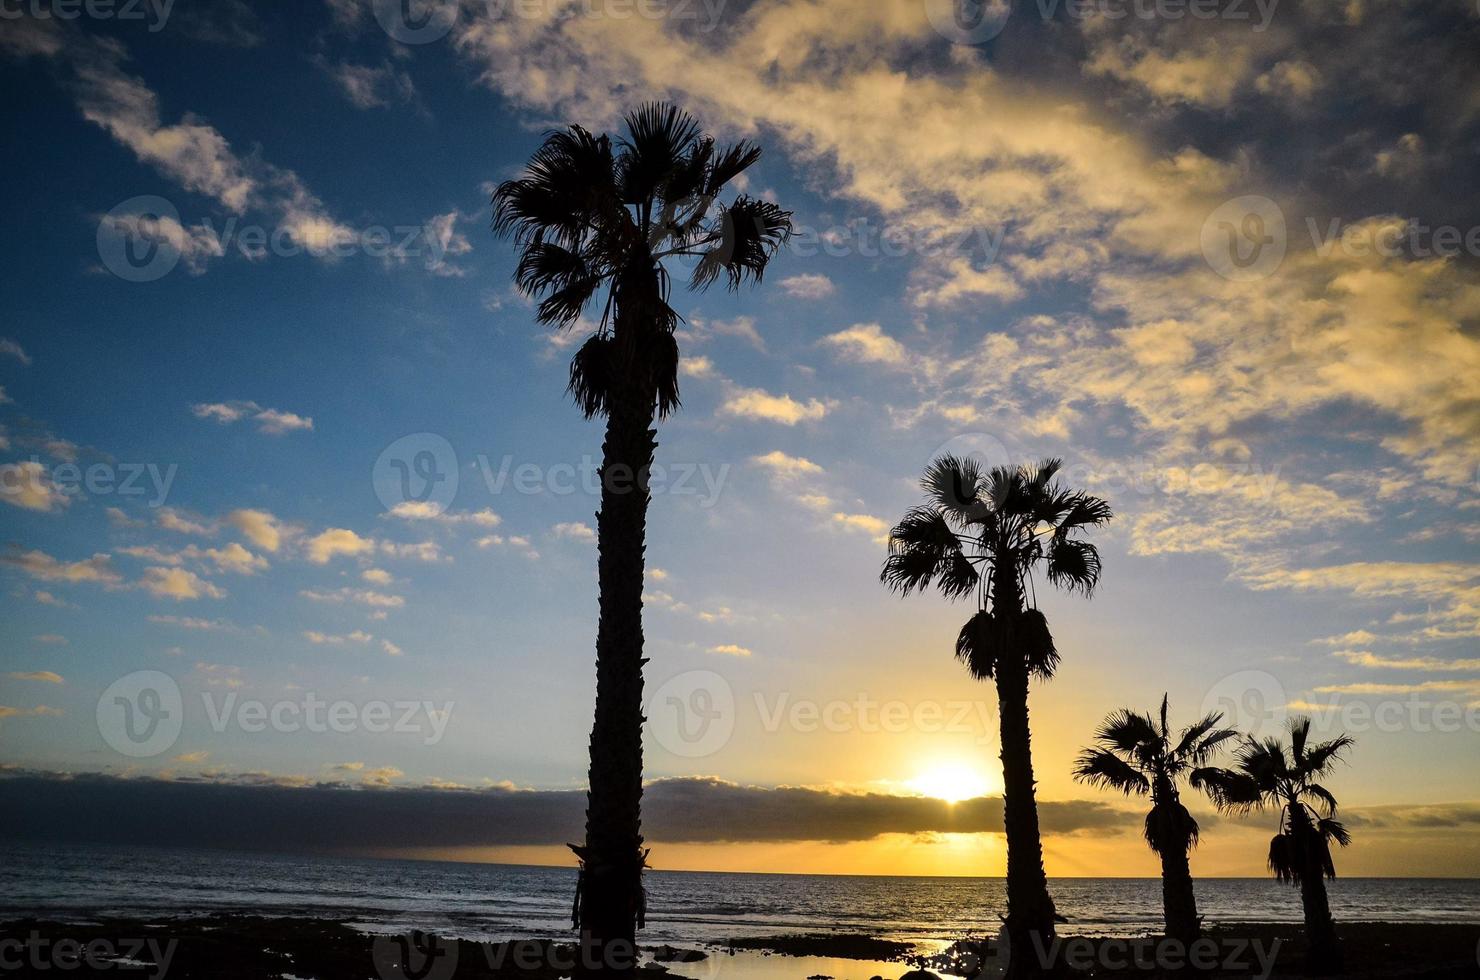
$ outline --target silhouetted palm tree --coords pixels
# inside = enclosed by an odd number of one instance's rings
[[[1049,458],[1036,466],[998,467],[985,472],[974,460],[945,455],[932,462],[921,479],[927,502],[910,510],[892,530],[881,580],[903,596],[934,585],[949,599],[975,598],[978,610],[959,633],[955,652],[977,679],[994,679],[998,695],[1004,790],[1004,823],[1008,850],[1006,931],[1014,952],[1008,968],[1013,975],[1035,972],[1043,966],[1029,951],[1048,948],[1054,937],[1056,912],[1047,888],[1036,807],[1027,698],[1030,675],[1050,679],[1059,658],[1044,615],[1024,598],[1033,591],[1032,573],[1041,566],[1050,584],[1090,594],[1102,571],[1098,550],[1079,535],[1111,519],[1109,503],[1086,493],[1066,489],[1054,480],[1061,461]]]
[[[1201,774],[1198,781],[1222,809],[1238,813],[1277,807],[1280,813],[1279,829],[1271,842],[1268,863],[1277,880],[1300,884],[1307,942],[1307,972],[1319,975],[1339,973],[1343,967],[1342,953],[1329,906],[1324,879],[1336,877],[1330,843],[1347,846],[1351,835],[1335,817],[1338,801],[1318,780],[1331,773],[1342,752],[1355,742],[1347,735],[1322,743],[1308,744],[1311,722],[1308,717],[1291,718],[1289,751],[1278,738],[1249,739],[1232,770],[1218,769]]]
[[[790,235],[790,215],[773,204],[740,196],[727,206],[716,201],[725,186],[760,159],[760,148],[744,141],[720,149],[687,114],[672,106],[650,103],[626,116],[626,136],[615,139],[574,126],[548,135],[520,178],[501,183],[492,197],[494,232],[512,237],[522,251],[514,278],[522,291],[541,298],[535,315],[541,323],[568,330],[600,295],[601,317],[570,363],[569,390],[586,417],[605,416],[598,537],[599,605],[595,718],[590,741],[589,786],[585,844],[572,847],[582,863],[575,919],[583,941],[609,961],[629,955],[643,912],[642,872],[647,860],[641,837],[643,640],[641,615],[649,473],[656,446],[655,417],[665,417],[679,406],[677,314],[669,305],[668,259],[692,262],[690,286],[702,289],[724,275],[730,288],[761,279],[771,257]],[[583,974],[625,972],[585,968]]]
[[[1238,734],[1234,729],[1217,727],[1223,721],[1221,713],[1212,713],[1174,735],[1168,724],[1168,698],[1164,695],[1158,719],[1123,708],[1107,717],[1095,737],[1098,747],[1083,750],[1073,771],[1076,779],[1129,794],[1150,795],[1152,805],[1145,822],[1144,837],[1161,861],[1166,935],[1187,944],[1199,938],[1200,928],[1188,857],[1199,838],[1198,822],[1180,801],[1178,783],[1186,776],[1200,783],[1207,764],[1224,743]]]

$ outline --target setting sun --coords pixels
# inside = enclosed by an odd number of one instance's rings
[[[996,782],[977,766],[959,761],[933,763],[907,784],[919,794],[953,803],[988,795]]]

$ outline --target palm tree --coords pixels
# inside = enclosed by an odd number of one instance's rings
[[[1318,780],[1330,774],[1343,752],[1355,743],[1347,734],[1326,742],[1309,745],[1310,718],[1301,716],[1290,719],[1288,751],[1278,738],[1248,739],[1232,770],[1208,770],[1198,778],[1221,809],[1241,814],[1276,807],[1281,814],[1277,833],[1271,841],[1267,865],[1279,881],[1300,885],[1307,943],[1307,973],[1329,975],[1342,972],[1343,957],[1329,905],[1324,879],[1336,877],[1330,843],[1347,846],[1351,835],[1335,817],[1338,801]]]
[[[1098,746],[1084,750],[1077,761],[1073,776],[1078,780],[1130,794],[1150,796],[1152,805],[1145,822],[1144,833],[1147,844],[1161,858],[1166,936],[1188,944],[1197,939],[1201,930],[1187,854],[1199,838],[1198,822],[1180,801],[1178,782],[1187,775],[1196,783],[1201,782],[1204,768],[1226,741],[1237,736],[1235,729],[1218,727],[1224,717],[1214,712],[1174,735],[1168,724],[1168,697],[1164,695],[1158,719],[1123,708],[1107,717],[1094,738]]]
[[[1054,479],[1062,462],[1049,458],[1036,466],[998,467],[985,471],[974,459],[943,455],[928,465],[922,480],[926,503],[911,509],[892,530],[881,580],[902,596],[934,585],[950,600],[973,598],[978,609],[957,636],[956,654],[977,679],[994,679],[998,695],[1004,790],[1004,825],[1007,841],[1007,914],[1004,926],[1012,951],[1048,950],[1055,936],[1056,910],[1047,890],[1036,806],[1027,699],[1030,677],[1051,678],[1059,658],[1044,615],[1025,598],[1033,595],[1033,572],[1041,567],[1051,584],[1090,595],[1099,580],[1101,564],[1097,549],[1080,535],[1112,518],[1109,504],[1098,497],[1064,488]],[[1020,955],[1011,958],[1009,972],[1019,976],[1048,967],[1033,957]]]
[[[727,206],[716,200],[724,187],[760,159],[761,149],[746,140],[721,149],[687,114],[672,106],[650,103],[625,116],[626,134],[616,139],[574,126],[549,134],[520,177],[501,184],[492,196],[494,232],[512,238],[521,251],[514,278],[521,291],[540,298],[535,319],[560,330],[574,327],[591,301],[601,298],[601,317],[570,363],[569,390],[585,417],[605,416],[598,537],[599,610],[595,715],[591,738],[585,843],[572,846],[581,865],[574,917],[584,949],[593,949],[595,964],[583,963],[582,976],[627,973],[643,911],[642,871],[647,862],[641,834],[643,649],[642,594],[649,473],[657,444],[654,423],[679,407],[677,325],[681,319],[669,304],[668,260],[692,263],[690,287],[703,289],[723,275],[732,291],[747,280],[759,283],[770,259],[791,234],[790,212],[742,195]]]

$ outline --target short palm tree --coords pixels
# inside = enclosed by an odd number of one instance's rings
[[[1222,810],[1238,813],[1277,808],[1280,814],[1279,830],[1270,843],[1268,864],[1277,879],[1301,887],[1307,945],[1307,972],[1318,975],[1340,973],[1344,962],[1329,905],[1324,879],[1336,877],[1331,847],[1332,842],[1344,847],[1351,841],[1349,831],[1335,818],[1337,798],[1318,781],[1331,773],[1343,752],[1355,743],[1346,735],[1323,743],[1309,744],[1311,719],[1301,716],[1291,719],[1289,749],[1277,738],[1247,741],[1232,770],[1219,769],[1202,774],[1199,780]]]
[[[558,329],[571,329],[594,300],[600,302],[601,316],[570,364],[569,389],[586,417],[605,416],[600,509],[597,515],[599,596],[595,717],[590,742],[589,792],[584,845],[571,845],[582,863],[575,918],[584,949],[594,949],[596,964],[583,963],[582,976],[626,973],[643,911],[642,871],[647,861],[641,834],[643,652],[642,599],[649,472],[657,445],[654,423],[679,407],[677,313],[669,306],[668,260],[692,263],[690,286],[702,289],[723,276],[732,290],[747,280],[760,282],[769,261],[791,232],[790,214],[770,203],[740,196],[727,206],[717,200],[724,188],[758,160],[762,151],[747,141],[720,148],[691,117],[671,105],[648,104],[626,116],[626,135],[616,139],[574,126],[549,134],[520,177],[500,184],[492,198],[494,232],[514,239],[521,252],[514,279],[523,292],[540,298],[535,319]]]
[[[1164,695],[1158,718],[1124,709],[1107,716],[1095,737],[1097,746],[1083,750],[1073,772],[1075,779],[1129,794],[1149,796],[1152,804],[1145,821],[1144,834],[1147,844],[1161,859],[1166,936],[1188,944],[1199,937],[1200,926],[1188,857],[1199,838],[1199,823],[1181,802],[1178,785],[1185,776],[1200,784],[1207,764],[1226,742],[1239,734],[1234,729],[1218,727],[1224,718],[1215,712],[1174,734],[1168,724],[1168,698]]]
[[[1028,598],[1034,594],[1033,573],[1041,568],[1050,584],[1090,594],[1099,580],[1101,564],[1097,549],[1081,535],[1111,519],[1111,506],[1098,497],[1065,488],[1054,479],[1062,462],[1049,458],[1036,466],[983,468],[975,460],[946,455],[931,462],[922,479],[926,502],[910,510],[891,532],[881,580],[902,596],[934,586],[949,599],[973,599],[978,609],[957,636],[956,654],[977,679],[994,679],[998,696],[1004,791],[1004,825],[1008,848],[1006,932],[1013,950],[1049,949],[1055,934],[1056,911],[1047,887],[1036,806],[1027,697],[1030,677],[1051,678],[1059,658],[1045,617]],[[1014,975],[1032,974],[1045,966],[1029,956],[1013,956],[1008,971]]]

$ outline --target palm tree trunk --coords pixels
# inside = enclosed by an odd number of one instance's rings
[[[1166,936],[1185,944],[1193,943],[1200,935],[1200,926],[1187,851],[1182,847],[1170,842],[1161,850],[1162,884]]]
[[[636,378],[626,363],[613,392],[603,450],[601,508],[597,515],[599,592],[595,718],[591,736],[585,847],[575,849],[582,860],[577,919],[581,946],[576,975],[582,978],[631,976],[636,961],[636,932],[643,915],[642,874],[646,859],[641,832],[643,653],[642,599],[649,473],[656,447],[653,389]]]
[[[995,673],[999,707],[1001,754],[1004,782],[1004,824],[1007,846],[1007,913],[1005,925],[1010,947],[1008,977],[1031,977],[1054,973],[1056,910],[1048,892],[1036,805],[1028,706],[1028,674],[1025,658],[1010,653],[1000,658]],[[994,576],[993,615],[1012,621],[1022,607],[1014,568],[1008,575]]]
[[[1323,870],[1312,861],[1306,864],[1301,877],[1301,888],[1307,949],[1305,969],[1309,976],[1329,976],[1341,973],[1344,968],[1344,958],[1330,910]]]

